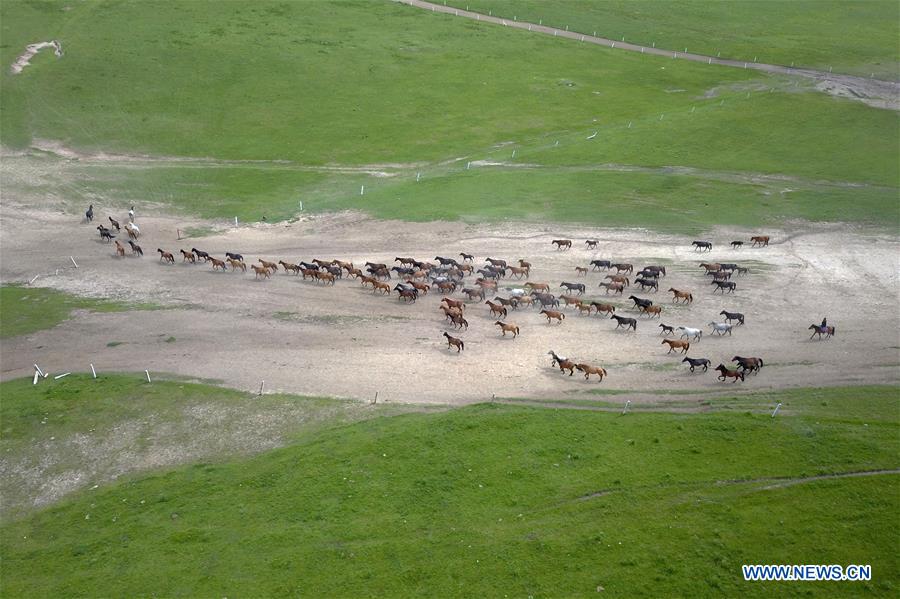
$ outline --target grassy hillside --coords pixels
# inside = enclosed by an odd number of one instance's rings
[[[803,480],[809,476],[899,467],[897,388],[811,390],[740,399],[741,410],[723,410],[729,399],[715,400],[720,409],[705,414],[609,413],[480,405],[441,414],[398,416],[308,433],[291,446],[247,460],[223,464],[200,464],[91,490],[2,527],[2,570],[5,595],[301,595],[594,596],[599,586],[612,596],[765,596],[796,594],[796,584],[749,584],[740,580],[741,563],[872,563],[874,580],[868,583],[804,583],[803,590],[826,596],[895,595],[900,574],[894,521],[900,504],[899,475]],[[751,408],[770,408],[775,399],[785,401],[784,412],[774,419]]]
[[[789,2],[766,0],[743,0],[739,2],[698,0],[558,0],[549,3],[537,0],[449,0],[447,4],[480,12],[553,26],[615,39],[625,38],[627,42],[681,51],[686,47],[690,52],[738,60],[802,66],[868,76],[873,73],[880,78],[895,80],[900,76],[900,51],[896,42],[900,34],[900,5],[889,0],[793,0]]]

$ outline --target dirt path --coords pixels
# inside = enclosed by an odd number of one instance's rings
[[[823,92],[860,101],[874,107],[900,111],[900,83],[855,76],[830,73],[815,70],[760,63],[751,63],[696,54],[643,46],[521,21],[513,21],[421,0],[397,0],[398,2],[422,9],[525,30],[607,47],[646,54],[687,60],[714,65],[757,70],[769,73],[804,77],[814,80],[817,89]]]
[[[465,353],[449,353],[440,336],[447,326],[437,309],[439,297],[431,294],[408,306],[394,297],[378,297],[347,279],[328,289],[280,272],[269,281],[255,281],[250,274],[212,272],[208,266],[160,265],[154,250],[198,247],[219,255],[228,250],[241,251],[250,261],[325,258],[387,262],[403,254],[425,259],[466,251],[479,257],[527,258],[535,265],[532,279],[557,285],[564,280],[576,280],[574,268],[596,258],[669,265],[669,274],[661,286],[693,290],[693,306],[672,306],[665,290],[651,297],[664,306],[663,323],[705,328],[724,309],[746,313],[747,323],[728,338],[705,337],[689,354],[727,362],[734,354],[763,356],[767,366],[740,386],[744,391],[804,386],[898,382],[899,313],[897,262],[899,240],[843,226],[772,232],[774,243],[766,249],[728,250],[728,240],[748,237],[756,231],[717,230],[709,235],[718,242],[715,252],[701,256],[691,251],[690,239],[635,230],[599,230],[586,227],[513,223],[480,226],[446,222],[416,223],[377,221],[354,212],[322,216],[296,222],[236,228],[207,238],[176,242],[175,230],[205,223],[150,215],[139,220],[147,257],[116,259],[112,246],[100,242],[93,228],[70,215],[17,204],[14,198],[5,198],[0,209],[2,236],[1,281],[26,282],[43,272],[35,283],[79,294],[162,304],[171,309],[110,314],[83,313],[53,329],[4,341],[0,379],[29,376],[34,362],[53,372],[86,371],[90,362],[102,370],[167,372],[218,380],[239,389],[256,390],[263,379],[269,391],[370,399],[378,392],[380,401],[461,404],[501,397],[552,399],[586,397],[622,402],[631,396],[591,394],[591,390],[623,390],[659,401],[653,391],[727,391],[712,373],[690,375],[675,354],[666,355],[655,323],[640,317],[637,334],[615,331],[610,320],[569,312],[562,326],[549,325],[535,310],[512,312],[508,319],[522,327],[520,339],[501,338],[482,304],[469,306]],[[715,295],[696,263],[704,258],[749,264],[752,274],[739,279],[735,296]],[[547,352],[552,349],[575,360],[605,365],[611,375],[601,384],[551,369]],[[839,328],[836,340],[808,341],[807,325],[825,316]],[[600,270],[583,278],[592,297],[604,298],[597,286],[606,273]],[[556,236],[575,239],[575,249],[558,253],[549,244]],[[122,216],[95,202],[97,220]],[[582,239],[600,237],[599,251],[585,251]],[[611,298],[627,316],[636,316],[625,299]],[[80,268],[72,269],[68,256],[74,256]]]

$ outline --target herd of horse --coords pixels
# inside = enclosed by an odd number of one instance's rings
[[[433,290],[442,296],[438,307],[448,325],[458,331],[468,330],[470,324],[464,315],[473,300],[483,304],[500,337],[519,338],[521,326],[508,320],[510,314],[524,308],[535,309],[551,323],[562,326],[569,308],[581,316],[602,315],[616,323],[614,330],[636,333],[640,317],[661,319],[665,308],[649,298],[628,295],[637,317],[617,313],[622,307],[604,301],[584,299],[588,286],[582,282],[562,281],[558,286],[531,280],[532,264],[524,260],[509,261],[487,256],[481,268],[475,269],[475,255],[462,252],[457,257],[436,256],[430,261],[407,257],[395,257],[392,264],[367,262],[359,267],[348,261],[315,259],[308,261],[271,261],[261,258],[251,264],[238,252],[225,252],[221,258],[193,247],[178,250],[183,264],[208,264],[214,270],[246,273],[249,267],[255,279],[269,279],[279,271],[318,284],[334,286],[339,279],[356,279],[362,287],[370,287],[373,294],[388,296],[396,293],[397,300],[411,305]],[[575,266],[576,276],[587,278],[590,272],[608,271],[598,287],[622,296],[628,287],[656,293],[660,288],[660,279],[667,276],[666,265],[650,264],[637,271],[633,264],[596,259],[585,266]],[[661,344],[668,347],[667,354],[678,353],[691,372],[707,372],[713,362],[707,358],[686,355],[703,339],[703,329],[660,323]],[[750,269],[731,263],[700,262],[699,266],[715,288],[712,292],[735,293],[738,285],[730,278],[748,274]],[[762,358],[734,356],[728,365],[720,363],[716,368],[719,380],[743,381],[746,374],[759,373],[763,365]],[[600,366],[568,360],[551,351],[553,366],[570,375],[577,369],[588,379],[594,374],[601,382],[608,372]],[[709,321],[710,335],[731,336],[735,327],[747,323],[743,313],[720,310],[723,321]],[[123,227],[110,216],[111,227],[97,226],[102,240],[115,243],[116,257],[125,257],[126,248],[115,236]],[[669,286],[672,304],[685,306],[694,303],[693,291]],[[132,256],[144,256],[137,242],[141,231],[132,221],[125,225]],[[441,333],[449,350],[465,351],[465,341],[445,331]],[[812,336],[826,339],[834,335],[834,326],[811,324]],[[499,295],[499,282],[505,278],[527,281],[519,286],[505,286],[506,297]],[[160,263],[172,265],[177,261],[173,253],[157,247]],[[556,239],[551,242],[560,252],[573,248],[572,239]],[[699,251],[712,251],[712,242],[697,239],[691,245]],[[768,236],[753,236],[753,246],[766,247],[770,240]],[[585,240],[586,249],[596,249],[600,240]],[[744,242],[734,240],[732,247],[739,248]],[[92,206],[85,215],[92,221]],[[554,289],[564,290],[559,296],[553,294]],[[453,298],[459,292],[465,299]]]

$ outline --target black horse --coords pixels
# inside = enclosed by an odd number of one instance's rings
[[[710,360],[703,358],[695,358],[685,357],[682,361],[682,363],[687,362],[690,364],[690,370],[692,373],[695,371],[695,367],[700,367],[701,365],[706,373],[710,364]]]
[[[714,280],[710,283],[717,286],[713,293],[717,291],[722,291],[724,296],[725,289],[728,289],[728,293],[734,293],[736,288],[736,282]]]
[[[475,272],[482,275],[486,279],[498,280],[501,276],[499,272],[495,270],[486,268],[484,269],[479,269]]]
[[[443,265],[450,265],[459,266],[459,263],[453,258],[448,258],[437,256],[434,259],[438,261]]]
[[[243,256],[241,254],[230,252],[226,252],[225,254],[227,258],[234,260],[237,260],[243,262],[244,260]]]
[[[626,331],[630,328],[636,332],[637,319],[622,317],[615,315],[613,315],[609,318],[617,320],[617,324],[616,329],[625,326]]]
[[[739,249],[744,245],[743,241],[736,240],[731,242],[731,245],[733,249]]]
[[[542,307],[559,307],[560,303],[558,299],[554,295],[546,293],[540,293],[532,295],[537,298],[540,303]]]
[[[462,252],[459,255],[463,258],[464,262],[472,262],[474,261],[474,257],[473,255]]]
[[[485,261],[489,263],[495,267],[501,267],[506,269],[508,263],[504,260],[487,257]]]
[[[117,236],[110,231],[112,230],[107,228],[100,225],[96,228],[99,232],[100,238],[106,240],[107,244]]]
[[[143,256],[143,252],[140,246],[134,243],[133,241],[129,240],[128,243],[130,244],[132,251],[133,254],[137,254],[141,256]]]
[[[392,271],[396,271],[400,276],[407,275],[411,275],[416,271],[412,268],[395,266],[391,268]]]
[[[712,242],[700,240],[696,240],[692,242],[692,246],[697,250],[701,251],[705,250],[707,251],[711,251],[713,247]]]
[[[93,209],[93,205],[91,204],[88,209],[85,213],[85,216],[88,222],[92,222],[94,214]]]
[[[649,288],[655,290],[653,291],[658,292],[658,280],[654,279],[639,278],[634,281],[635,285],[640,285],[643,292],[644,291]]]
[[[197,259],[204,259],[204,261],[208,262],[210,258],[209,254],[207,252],[199,250],[195,248],[191,248],[193,249],[191,250],[195,255]]]
[[[730,323],[732,320],[737,321],[740,325],[744,325],[744,315],[741,313],[733,313],[722,310],[719,314],[725,316],[725,321]]]
[[[627,299],[631,299],[634,303],[634,307],[641,307],[645,308],[653,305],[653,300],[639,298],[633,295],[632,295]]]
[[[565,288],[569,291],[577,291],[580,296],[585,292],[585,284],[576,283],[562,282],[560,286]]]
[[[594,270],[599,270],[600,268],[611,269],[611,261],[607,260],[592,260],[590,263]]]
[[[643,268],[643,272],[656,273],[654,276],[658,277],[659,275],[665,276],[667,275],[665,266],[653,265],[649,265]]]
[[[738,356],[734,356],[731,362],[737,362],[739,367],[744,371],[755,372],[753,371],[759,372],[764,365],[763,358],[749,358]]]
[[[721,263],[720,266],[721,266],[721,270],[725,270],[734,271],[738,269],[738,265],[734,263]]]
[[[674,326],[671,326],[660,323],[658,326],[662,329],[661,332],[665,337],[669,334],[674,334]]]

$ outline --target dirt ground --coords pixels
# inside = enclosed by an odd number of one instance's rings
[[[459,334],[467,344],[463,354],[450,353],[440,334],[449,330],[438,308],[440,296],[434,292],[407,306],[393,296],[380,298],[351,279],[326,288],[280,272],[269,280],[255,281],[252,274],[213,272],[209,266],[182,264],[177,249],[195,247],[220,255],[227,250],[241,252],[250,263],[260,258],[293,262],[314,258],[390,262],[398,255],[426,259],[472,252],[480,266],[486,256],[515,260],[523,257],[534,264],[531,280],[558,286],[561,281],[586,282],[589,298],[603,298],[601,270],[579,280],[573,268],[601,258],[641,265],[656,263],[670,265],[659,294],[636,293],[664,305],[663,323],[704,328],[704,337],[687,355],[727,363],[733,355],[764,357],[765,369],[726,390],[898,382],[899,359],[898,238],[844,225],[765,231],[773,237],[770,247],[732,250],[727,243],[759,232],[746,230],[717,230],[705,236],[716,243],[713,253],[692,252],[689,239],[639,230],[602,230],[575,226],[510,223],[486,225],[440,222],[420,224],[373,220],[356,212],[307,217],[292,223],[225,228],[213,236],[176,241],[176,230],[210,223],[138,213],[145,258],[115,258],[113,245],[101,242],[94,228],[110,214],[124,221],[125,214],[96,204],[93,226],[51,206],[26,207],[6,198],[0,210],[2,283],[32,283],[78,294],[160,304],[167,309],[116,313],[80,313],[55,328],[3,341],[1,379],[32,375],[34,362],[53,373],[90,370],[167,372],[216,380],[239,389],[275,391],[351,398],[395,402],[461,404],[505,397],[548,399],[586,397],[659,401],[659,391],[682,393],[724,390],[713,373],[691,375],[676,354],[667,355],[656,322],[639,317],[637,334],[613,330],[615,322],[599,316],[581,317],[572,308],[562,325],[549,325],[537,310],[519,309],[507,318],[521,327],[519,339],[502,338],[483,304],[468,305],[469,330]],[[701,260],[736,262],[751,267],[751,274],[738,278],[735,295],[716,295],[698,265]],[[602,383],[566,376],[550,366],[549,349],[574,360],[603,365],[610,374]],[[745,313],[747,322],[730,337],[709,336],[709,325],[722,309]],[[810,342],[807,327],[826,316],[837,328],[836,339]],[[695,302],[689,307],[672,305],[668,287],[692,290]],[[576,241],[571,251],[556,251],[549,242],[563,236]],[[175,266],[158,262],[157,246],[177,254]],[[626,299],[609,297],[624,315],[637,317]],[[590,396],[591,390],[627,390],[631,395]],[[583,239],[600,238],[599,249],[586,251]],[[501,285],[520,286],[506,278]]]

